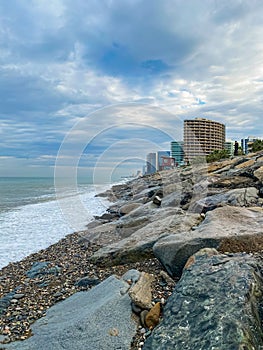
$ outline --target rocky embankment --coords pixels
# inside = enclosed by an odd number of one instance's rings
[[[188,349],[195,350],[263,349],[262,310],[263,192],[263,152],[243,157],[239,157],[211,164],[197,164],[136,179],[115,187],[100,196],[106,196],[112,200],[112,204],[106,213],[88,225],[87,230],[69,236],[57,244],[30,257],[19,263],[9,265],[1,271],[0,283],[1,287],[0,311],[2,315],[0,342],[5,343],[0,349],[113,349]],[[8,342],[19,339],[24,341]]]

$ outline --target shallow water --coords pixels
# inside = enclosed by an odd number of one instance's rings
[[[11,262],[17,261],[34,252],[47,247],[72,232],[85,229],[85,225],[92,220],[94,215],[100,215],[107,209],[109,202],[99,197],[94,197],[96,193],[104,191],[109,185],[94,186],[87,182],[81,182],[78,186],[77,192],[73,189],[65,187],[64,192],[60,192],[61,201],[57,199],[52,178],[0,178],[0,268]]]

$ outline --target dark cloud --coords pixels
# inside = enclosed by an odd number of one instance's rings
[[[0,81],[1,155],[21,157],[26,154],[29,159],[43,155],[55,155],[64,136],[76,122],[98,108],[116,103],[141,102],[152,103],[165,109],[167,113],[141,115],[135,111],[127,116],[118,115],[118,120],[143,121],[160,129],[173,127],[173,119],[169,112],[182,118],[202,115],[226,123],[229,137],[243,137],[247,134],[263,135],[263,124],[261,117],[263,104],[262,95],[263,89],[262,26],[263,4],[260,0],[243,1],[239,0],[218,1],[214,0],[158,0],[150,2],[143,0],[88,0],[55,0],[50,2],[29,0],[0,1]],[[121,135],[128,137],[128,131],[115,129],[111,140]],[[144,130],[145,139],[154,137],[150,130]],[[111,113],[108,117],[108,126],[115,121]],[[96,121],[107,126],[106,117]]]
[[[65,96],[55,90],[51,83],[38,76],[34,75],[29,72],[22,72],[14,66],[13,68],[8,68],[0,69],[0,114],[3,115],[16,114],[18,118],[20,113],[32,111],[40,111],[43,113],[48,113],[56,111],[61,106],[65,103]]]

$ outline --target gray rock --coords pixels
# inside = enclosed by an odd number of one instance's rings
[[[160,206],[162,201],[162,197],[161,199],[160,196],[156,195],[155,197],[154,195],[152,202],[158,206]]]
[[[45,273],[46,270],[50,263],[50,262],[46,261],[48,262],[37,262],[33,263],[33,264],[30,270],[26,272],[26,275],[30,278],[35,278],[44,273]]]
[[[8,349],[23,350],[31,350],[35,349],[42,350],[51,349],[62,350],[66,349],[83,350],[92,350],[129,349],[132,339],[136,332],[136,324],[132,317],[131,305],[131,300],[127,293],[129,284],[112,276],[87,292],[80,292],[76,293],[67,299],[55,305],[48,310],[46,316],[35,322],[32,326],[33,336],[22,342],[16,342],[4,346]]]
[[[182,199],[182,194],[179,192],[174,192],[165,196],[162,201],[162,207],[179,207]]]
[[[141,271],[140,273],[139,271],[135,269],[130,269],[132,270],[127,271],[122,277],[123,280],[127,282],[130,281],[134,284],[138,281],[141,275]]]
[[[33,279],[34,278],[45,275],[58,275],[61,269],[61,268],[57,266],[49,267],[50,266],[50,262],[48,261],[44,262],[40,261],[41,262],[34,262],[30,270],[26,272],[26,274],[28,277]]]
[[[259,275],[257,263],[251,256],[244,254],[239,254],[232,257],[224,255],[218,255],[208,258],[204,256],[197,256],[196,261],[189,269],[185,270],[172,295],[164,308],[163,319],[146,341],[143,350],[201,350],[218,349],[222,350],[239,349],[263,349],[263,336],[260,319],[261,307],[262,276]]]
[[[16,295],[16,292],[18,288],[16,288],[16,289],[12,291],[0,298],[0,316],[5,312],[14,298],[14,295]]]
[[[95,243],[95,244],[104,245],[117,241],[119,239],[118,235],[116,231],[117,224],[116,223],[117,221],[112,222],[114,223],[111,222],[100,225],[93,228],[82,234],[82,240],[84,244]]]
[[[99,284],[100,282],[101,281],[97,278],[94,278],[84,277],[80,279],[74,284],[79,287],[95,286]]]
[[[249,209],[237,207],[226,206],[214,210],[207,213],[203,222],[193,231],[175,234],[170,235],[159,240],[153,247],[154,254],[161,262],[171,276],[180,276],[183,268],[188,258],[200,249],[206,247],[215,248],[225,252],[260,251],[263,247],[262,227],[263,223],[263,213],[262,208]]]
[[[22,293],[17,293],[13,295],[13,298],[16,299],[21,299],[26,295]]]
[[[191,210],[195,212],[206,212],[214,209],[220,206],[227,205],[246,207],[260,205],[262,204],[262,200],[258,197],[258,190],[254,187],[250,187],[248,188],[234,189],[227,192],[213,195],[199,200],[192,206]]]
[[[136,209],[140,207],[141,205],[140,203],[132,202],[133,203],[129,203],[124,205],[120,207],[119,211],[121,215],[125,215]]]
[[[8,337],[4,335],[0,335],[0,342],[4,342]],[[1,343],[0,345],[0,350],[1,348]]]
[[[254,171],[254,176],[256,176],[261,182],[262,184],[263,180],[263,166],[261,166],[261,167]]]
[[[91,258],[93,262],[105,265],[121,264],[139,261],[153,256],[152,249],[153,245],[162,237],[169,235],[170,233],[183,232],[190,230],[192,226],[197,225],[200,221],[200,214],[187,214],[180,208],[169,209],[171,210],[167,210],[167,214],[174,214],[163,217],[155,216],[155,220],[142,228],[136,231],[130,236],[118,242],[103,247],[93,254]],[[161,214],[165,214],[165,209],[163,209]]]

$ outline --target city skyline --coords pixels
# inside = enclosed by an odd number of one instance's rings
[[[52,176],[56,165],[70,173],[71,166],[78,166],[82,175],[96,167],[112,173],[121,167],[138,168],[134,163],[141,161],[152,148],[165,149],[172,140],[182,141],[183,120],[200,116],[225,124],[227,128],[227,139],[239,141],[249,136],[263,138],[262,112],[263,108],[263,57],[262,26],[263,4],[260,0],[249,1],[233,0],[228,1],[204,0],[157,0],[151,3],[141,0],[116,0],[88,1],[52,0],[47,5],[45,1],[10,0],[0,2],[0,30],[1,34],[0,81],[1,100],[0,111],[0,176]]]

